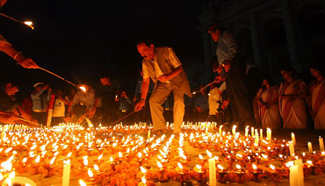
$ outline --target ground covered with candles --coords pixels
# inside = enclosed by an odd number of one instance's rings
[[[7,185],[18,182],[22,185],[51,185],[55,186],[82,185],[210,185],[228,184],[239,185],[289,185],[289,179],[297,179],[299,183],[300,176],[299,167],[303,173],[306,185],[325,185],[325,155],[322,132],[308,131],[276,131],[256,129],[248,127],[239,130],[236,126],[230,127],[219,126],[214,123],[188,123],[183,126],[182,133],[173,135],[172,130],[162,133],[151,132],[151,128],[143,123],[130,126],[117,125],[113,127],[105,127],[87,128],[73,124],[64,124],[51,128],[28,128],[20,125],[0,126],[1,135],[0,142],[0,184]]]

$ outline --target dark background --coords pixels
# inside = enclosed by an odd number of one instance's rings
[[[180,0],[176,1],[168,0],[159,2],[155,1],[134,1],[130,0],[122,1],[81,1],[71,0],[67,1],[59,0],[35,0],[31,1],[23,0],[10,0],[0,11],[22,20],[29,19],[35,23],[35,30],[31,30],[27,27],[0,17],[0,33],[17,48],[23,51],[25,55],[33,58],[39,65],[59,74],[75,82],[93,82],[97,79],[99,74],[106,73],[111,75],[113,79],[120,81],[121,86],[132,93],[136,82],[137,72],[141,65],[141,59],[136,50],[137,41],[147,39],[154,41],[158,45],[167,45],[173,47],[189,74],[191,80],[202,60],[202,45],[197,17],[200,13],[200,1],[190,1]],[[39,70],[26,70],[17,65],[7,56],[1,53],[0,58],[2,65],[0,72],[1,82],[13,81],[25,87],[29,87],[34,83],[40,81],[48,82],[55,86],[70,86],[65,83]]]

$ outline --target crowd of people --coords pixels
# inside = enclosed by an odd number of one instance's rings
[[[280,70],[282,81],[277,84],[274,83],[272,78],[266,75],[261,75],[259,78],[261,83],[257,89],[252,88],[252,82],[249,81],[248,73],[240,67],[240,62],[236,57],[237,46],[231,34],[225,30],[213,26],[209,29],[209,33],[214,42],[218,43],[216,53],[217,61],[212,63],[212,71],[216,73],[214,81],[209,86],[209,94],[206,93],[206,86],[200,89],[194,104],[196,111],[207,118],[211,121],[227,122],[231,123],[238,122],[243,125],[247,122],[260,127],[277,129],[281,128],[296,129],[304,129],[308,128],[317,129],[325,129],[325,117],[324,113],[325,105],[325,87],[324,70],[321,63],[311,63],[309,69],[311,81],[307,82],[302,79],[290,65],[284,64]],[[208,103],[208,108],[205,104]]]
[[[81,84],[76,88],[72,88],[68,91],[57,88],[53,88],[48,84],[44,82],[38,82],[33,85],[32,91],[28,92],[19,93],[19,87],[11,82],[8,82],[3,85],[0,94],[0,123],[21,123],[29,125],[34,125],[34,124],[51,126],[66,122],[80,123],[87,122],[89,120],[95,123],[109,124],[115,121],[133,110],[133,104],[134,104],[128,96],[126,91],[116,88],[111,82],[110,77],[104,76],[99,78],[97,85]],[[135,116],[138,121],[142,121],[143,118]],[[134,118],[132,121],[136,121]]]

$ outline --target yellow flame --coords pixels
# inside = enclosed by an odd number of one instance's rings
[[[146,179],[144,175],[141,179],[142,183],[146,184]]]
[[[161,170],[163,167],[163,165],[158,161],[157,160],[157,165]]]
[[[314,165],[313,164],[311,160],[307,160],[306,163],[310,165]]]
[[[258,169],[257,165],[253,163],[252,166],[253,169],[256,170]]]
[[[145,174],[147,171],[145,168],[141,166],[140,169],[143,174]]]
[[[270,168],[273,170],[275,170],[275,166],[271,164],[270,163]]]
[[[98,158],[98,160],[101,160],[103,156],[103,154],[101,154]]]
[[[94,175],[90,168],[88,168],[88,175],[89,177],[93,177]]]
[[[84,92],[88,91],[87,90],[85,86],[79,86],[79,89],[83,91]]]
[[[50,164],[51,166],[54,162],[56,158],[57,157],[53,157],[50,162]]]
[[[81,179],[79,179],[79,185],[82,186],[87,186],[87,184]]]
[[[212,157],[212,153],[208,150],[206,150],[206,153],[210,159]]]
[[[294,166],[294,162],[292,161],[290,161],[285,164],[286,166],[286,167],[290,168],[290,167]]]
[[[94,169],[97,171],[99,171],[99,166],[96,164],[94,164]]]
[[[181,163],[179,161],[177,164],[180,169],[183,169],[183,167]]]

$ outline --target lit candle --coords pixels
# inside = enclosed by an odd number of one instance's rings
[[[321,153],[323,150],[324,152],[324,144],[323,139],[320,135],[319,140],[319,144]]]
[[[209,186],[216,186],[216,171],[215,160],[216,159],[212,158],[210,159],[209,160]]]
[[[304,186],[304,179],[303,168],[302,159],[301,161],[300,159],[295,161],[295,165],[294,165],[290,167],[290,173],[289,177],[290,181],[290,186]]]
[[[312,147],[312,143],[310,142],[308,142],[308,149],[311,154],[313,151]]]
[[[71,167],[70,160],[66,160],[68,161],[64,161],[63,176],[62,182],[62,186],[69,186],[70,178],[70,171]]]
[[[295,135],[292,131],[291,136],[291,137],[293,145],[295,145],[296,144],[296,140]]]
[[[295,151],[293,142],[289,142],[289,146],[290,156],[294,156],[295,155]]]
[[[147,138],[149,139],[151,135],[151,130],[149,128]]]
[[[223,135],[222,134],[222,129],[223,125],[220,125],[219,128],[219,136]]]
[[[237,126],[235,124],[232,128],[232,133],[234,137],[236,133],[236,130]]]
[[[254,142],[255,146],[258,146],[259,142],[259,137],[258,133],[254,133],[256,134],[255,137],[255,144]]]
[[[245,135],[247,138],[249,131],[249,126],[246,126],[245,129]]]
[[[260,139],[263,139],[263,129],[260,129]]]
[[[254,133],[254,127],[251,127],[251,136],[254,137],[255,136]]]
[[[272,130],[269,128],[267,128],[267,140],[271,140],[272,136]]]

